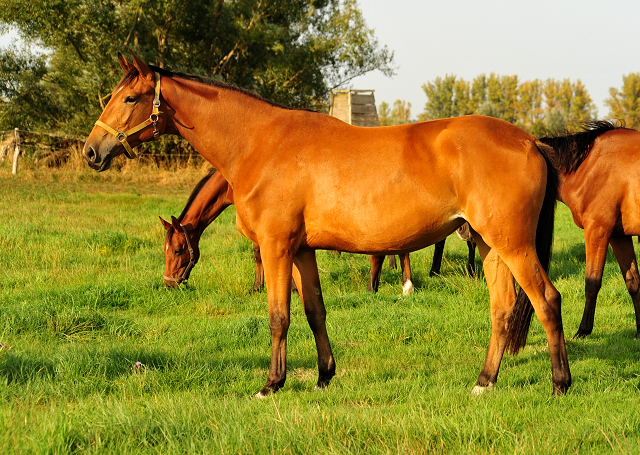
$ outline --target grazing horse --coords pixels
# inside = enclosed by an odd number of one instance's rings
[[[179,218],[172,217],[170,223],[160,218],[166,232],[164,244],[165,270],[163,278],[166,285],[175,287],[184,282],[188,279],[192,269],[200,258],[199,242],[203,232],[228,206],[233,204],[233,190],[219,172],[212,168],[208,174],[198,183],[192,192]],[[254,261],[256,265],[254,283],[252,287],[252,292],[259,292],[264,287],[264,275],[259,246],[253,243]]]
[[[480,393],[494,387],[505,348],[516,351],[521,348],[515,327],[520,325],[519,315],[511,314],[517,298],[530,299],[547,335],[554,393],[563,394],[571,384],[561,316],[561,297],[545,273],[551,246],[556,190],[555,171],[547,161],[552,150],[527,132],[507,122],[485,116],[468,116],[388,127],[360,128],[321,113],[283,107],[243,90],[218,81],[147,65],[133,54],[133,63],[118,55],[125,74],[86,141],[83,153],[91,169],[107,171],[118,154],[135,155],[132,148],[161,134],[175,134],[184,138],[215,167],[233,187],[237,226],[242,234],[260,245],[266,281],[271,339],[271,364],[266,383],[256,396],[265,397],[285,384],[287,334],[290,323],[290,290],[292,273],[317,347],[319,373],[317,387],[327,387],[337,368],[326,329],[326,314],[315,255],[317,248],[365,254],[400,254],[424,248],[452,233],[466,221],[473,227],[490,292],[492,331],[486,358],[473,393]],[[524,292],[516,293],[514,277]]]
[[[593,121],[582,124],[582,131],[575,134],[565,134],[539,139],[556,150],[558,162],[559,184],[558,199],[570,208],[576,226],[584,230],[586,258],[585,297],[586,301],[583,316],[575,337],[581,338],[590,334],[593,329],[597,296],[601,286],[608,245],[610,245],[619,265],[634,306],[636,322],[636,340],[640,335],[640,278],[631,236],[640,235],[640,182],[632,169],[640,169],[640,132],[625,128],[623,123],[615,123],[608,121]]]

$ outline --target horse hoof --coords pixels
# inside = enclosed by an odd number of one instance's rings
[[[412,280],[407,280],[403,287],[403,295],[407,295],[413,292],[414,291],[414,287],[411,281]]]
[[[486,386],[484,386],[476,385],[472,390],[472,395],[477,396],[481,395],[492,390],[493,390],[495,384],[491,382]]]
[[[571,338],[574,339],[583,339],[592,333],[589,331],[590,332],[580,330]]]

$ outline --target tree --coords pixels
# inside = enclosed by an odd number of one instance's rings
[[[388,75],[393,74],[393,53],[378,43],[372,30],[367,27],[355,0],[123,0],[50,0],[46,2],[25,2],[21,0],[4,0],[0,13],[0,27],[14,26],[24,41],[35,43],[49,50],[45,71],[38,76],[59,111],[52,127],[74,134],[86,134],[110,92],[122,75],[115,54],[131,49],[144,60],[159,66],[220,79],[253,91],[273,101],[291,106],[319,109],[326,103],[330,89],[367,72],[377,69]],[[29,103],[21,105],[24,112],[36,112],[39,106]],[[3,126],[12,126],[15,118],[8,119],[8,112],[2,112]]]
[[[411,103],[399,99],[395,101],[392,110],[386,102],[382,102],[379,107],[379,112],[378,114],[381,126],[388,126],[405,124],[411,122]]]
[[[481,74],[470,83],[451,74],[423,85],[423,89],[428,98],[424,111],[418,118],[422,120],[460,116],[474,113],[503,119],[529,131],[537,136],[544,135],[550,129],[555,130],[566,128],[570,119],[582,122],[596,117],[595,107],[586,89],[579,79],[574,84],[568,79],[557,81],[550,79],[544,82],[537,80],[520,82],[517,76],[502,76],[492,73],[488,76]]]
[[[624,120],[627,127],[638,129],[640,126],[640,73],[632,73],[623,76],[623,84],[621,89],[609,88],[610,97],[604,100],[605,104],[609,106],[610,110],[609,115],[610,117]]]

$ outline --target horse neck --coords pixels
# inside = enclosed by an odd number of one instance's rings
[[[232,89],[209,85],[181,78],[164,78],[163,95],[168,105],[175,110],[166,132],[176,134],[184,138],[232,184],[237,174],[239,161],[251,151],[255,138],[264,133],[264,126],[273,120],[273,111],[280,109],[266,102]]]
[[[203,232],[209,224],[215,220],[229,205],[233,204],[233,195],[231,187],[220,173],[216,172],[205,184],[194,198],[180,221],[184,225],[191,224],[194,228],[193,235],[194,241],[198,241]]]

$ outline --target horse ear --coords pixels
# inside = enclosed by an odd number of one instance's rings
[[[171,220],[172,225],[176,231],[181,231],[180,222],[173,216],[172,215]]]
[[[159,218],[165,229],[166,230],[170,230],[168,229],[172,226],[171,223],[170,223],[166,221],[161,217],[159,217]]]
[[[121,67],[125,73],[128,73],[133,67],[119,51],[118,54],[118,60]]]
[[[132,52],[131,51],[131,55],[133,60],[133,65],[139,72],[142,77],[146,79],[153,87],[154,83],[154,75],[152,70],[148,67],[146,63],[145,63]]]

